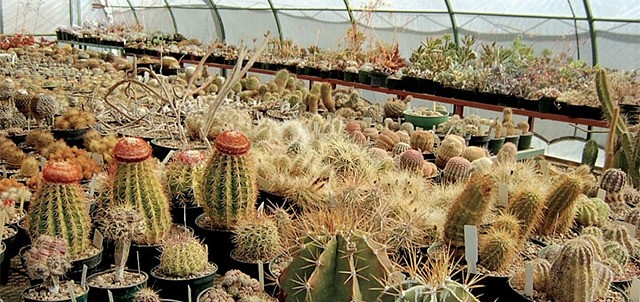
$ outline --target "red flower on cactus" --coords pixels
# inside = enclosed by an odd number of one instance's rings
[[[7,198],[3,200],[3,206],[8,207],[13,207],[15,204],[14,200],[10,198]]]
[[[246,154],[250,148],[250,142],[246,135],[240,131],[234,130],[227,130],[222,133],[216,137],[214,144],[217,151],[227,155],[238,156]]]
[[[140,162],[145,160],[152,156],[152,149],[149,143],[143,139],[138,137],[127,137],[119,140],[114,147],[112,152],[113,156],[116,160],[120,162],[131,163]]]
[[[83,178],[82,169],[77,163],[70,161],[49,161],[43,170],[43,177],[45,181],[55,183],[74,183],[79,181]]]

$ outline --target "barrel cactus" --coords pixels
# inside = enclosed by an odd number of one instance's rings
[[[200,199],[195,196],[200,192],[197,187],[199,178],[208,158],[206,150],[185,150],[179,152],[172,158],[172,162],[165,168],[169,195],[175,206],[185,207],[194,207],[198,206],[197,201]]]
[[[516,217],[520,223],[521,230],[519,235],[523,238],[528,238],[531,233],[536,229],[542,220],[544,213],[545,201],[541,194],[540,190],[532,186],[530,187],[524,187],[515,192],[508,202],[506,212]]]
[[[470,175],[472,166],[470,162],[466,158],[462,157],[453,157],[447,162],[443,171],[443,179],[445,182],[454,183],[460,181],[466,181]]]
[[[620,224],[614,223],[609,223],[603,227],[603,238],[610,241],[614,241],[622,245],[627,251],[633,255],[635,254],[637,244],[637,240],[631,237],[626,227]]]
[[[629,253],[623,246],[618,243],[614,241],[607,241],[602,248],[607,258],[617,262],[620,266],[624,267],[627,263],[629,259]]]
[[[399,142],[393,147],[392,152],[394,156],[396,155],[400,155],[411,148],[409,144],[401,142]]]
[[[517,147],[515,144],[508,142],[509,143],[505,143],[499,151],[496,157],[495,163],[498,164],[513,164],[516,162],[517,154]]]
[[[379,134],[377,139],[376,140],[375,147],[383,149],[387,151],[392,151],[393,147],[398,143],[400,142],[400,137],[394,132],[390,130],[386,129]]]
[[[91,245],[90,237],[91,227],[91,222],[87,206],[87,201],[79,181],[82,177],[81,167],[72,162],[49,162],[44,168],[42,173],[44,182],[38,189],[32,199],[27,216],[28,231],[33,240],[42,234],[65,239],[69,247],[68,252],[72,258],[86,251]]]
[[[202,177],[202,183],[199,187],[201,191],[201,203],[204,207],[205,213],[209,220],[211,227],[219,229],[231,229],[240,217],[250,214],[254,212],[257,198],[257,173],[254,167],[253,157],[250,151],[250,142],[244,133],[234,130],[222,132],[215,140],[215,149],[213,155],[204,169]]]
[[[207,248],[203,245],[192,235],[186,232],[182,232],[178,235],[173,235],[169,237],[162,247],[162,252],[160,258],[160,263],[158,267],[159,272],[166,276],[177,277],[186,277],[196,275],[206,270],[208,263],[208,255]]]
[[[421,171],[423,167],[424,158],[421,153],[417,150],[413,149],[410,149],[401,154],[399,161],[399,167],[405,170],[414,172]]]
[[[259,213],[259,214],[248,216],[238,222],[233,230],[234,235],[233,240],[235,248],[231,254],[239,260],[247,262],[269,262],[282,253],[282,240],[280,236],[278,225],[272,217]]]
[[[604,190],[608,193],[618,193],[623,189],[626,184],[627,180],[627,176],[625,172],[619,169],[611,168],[606,170],[601,177],[600,182],[600,188]]]
[[[597,198],[589,198],[584,195],[580,195],[578,199],[576,221],[577,224],[583,226],[600,226],[604,224],[609,218],[610,209],[608,204],[601,199]]]
[[[443,169],[450,158],[461,156],[463,154],[465,146],[464,138],[454,135],[448,135],[442,142],[438,148],[436,152],[436,164],[439,168]]]
[[[509,230],[492,227],[485,235],[481,236],[480,241],[479,257],[480,263],[486,268],[492,271],[501,272],[507,269],[511,264],[519,252],[519,247],[520,243],[518,239],[517,229],[514,235],[513,230]]]
[[[435,134],[425,130],[417,130],[410,134],[410,142],[411,148],[419,150],[426,153],[433,153],[434,149],[435,139]]]

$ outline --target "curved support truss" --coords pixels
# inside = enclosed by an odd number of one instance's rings
[[[174,30],[174,33],[178,33],[177,23],[175,17],[175,16],[172,9],[167,0],[163,0],[167,9],[168,10],[171,17],[172,22]]]
[[[349,0],[343,0],[349,17],[351,24],[354,25],[356,24],[356,21],[354,17],[352,9],[350,5]]]
[[[276,25],[278,32],[278,36],[280,41],[282,42],[283,40],[283,35],[280,21],[279,17],[272,0],[267,0],[268,3],[272,11]]]
[[[596,37],[595,20],[593,16],[591,6],[589,0],[583,0],[583,2],[588,23],[591,41],[592,57],[592,65],[596,65],[598,62],[598,49]]]
[[[126,0],[127,3],[130,8],[135,19],[137,25],[140,25],[140,21],[137,13],[134,7],[131,3],[130,0]]]
[[[212,17],[214,22],[216,26],[216,31],[217,35],[221,40],[222,42],[226,41],[226,34],[223,22],[222,21],[217,5],[212,1],[214,0],[205,0],[205,2],[210,8],[212,12]]]
[[[452,27],[453,38],[456,44],[458,44],[460,40],[459,39],[459,32],[456,19],[455,16],[450,0],[444,0],[450,19]]]

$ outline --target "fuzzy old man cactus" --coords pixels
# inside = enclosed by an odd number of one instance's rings
[[[158,244],[165,238],[172,226],[172,220],[168,196],[155,170],[155,163],[151,157],[152,153],[151,146],[141,138],[128,137],[119,140],[113,150],[113,157],[116,161],[114,170],[111,174],[111,189],[110,204],[114,206],[119,205],[129,205],[139,212],[146,222],[146,235],[134,243],[153,245]]]
[[[203,171],[200,197],[202,198],[201,204],[203,205],[211,227],[215,229],[231,229],[239,218],[254,212],[257,198],[257,176],[250,150],[250,141],[244,133],[234,130],[228,130],[216,137],[215,142],[215,149],[211,158]]]
[[[43,169],[43,182],[32,199],[27,218],[28,230],[32,240],[41,235],[47,235],[62,238],[66,241],[69,247],[69,255],[73,257],[80,254],[91,246],[90,236],[91,228],[91,222],[87,206],[87,201],[82,189],[78,183],[82,176],[81,168],[73,162],[49,162]]]
[[[334,234],[309,235],[302,239],[301,245],[293,255],[293,260],[279,277],[279,284],[281,288],[280,301],[292,302],[315,301],[375,301],[383,289],[380,285],[380,280],[386,280],[392,269],[392,265],[382,244],[374,242],[369,234],[358,231],[342,231]]]
[[[50,293],[56,293],[60,292],[60,279],[71,266],[67,253],[68,247],[66,240],[46,235],[38,236],[34,241],[33,245],[27,256],[27,271],[30,277],[34,279],[43,279],[46,286]]]
[[[166,178],[169,191],[169,195],[175,206],[179,206],[194,207],[198,206],[196,195],[200,193],[197,187],[199,178],[208,158],[207,152],[203,150],[183,150],[174,156],[171,163],[166,167]]]

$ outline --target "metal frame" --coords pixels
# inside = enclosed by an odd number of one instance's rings
[[[178,33],[177,24],[175,17],[175,16],[172,9],[167,0],[163,0],[167,9],[168,10],[172,20],[172,22],[174,29],[174,33]]]
[[[218,36],[223,42],[226,41],[226,33],[225,29],[224,24],[222,21],[222,19],[217,6],[213,1],[214,0],[204,0],[205,2],[212,11],[212,16],[213,20],[216,25],[216,31]]]
[[[278,32],[278,36],[280,41],[282,42],[283,40],[283,35],[280,20],[276,9],[275,8],[272,0],[267,0],[268,3],[272,11]]]
[[[595,20],[593,17],[591,8],[589,0],[583,0],[583,4],[585,9],[586,16],[589,26],[589,30],[591,37],[592,60],[592,65],[596,65],[598,62],[598,50],[596,37]]]
[[[126,0],[126,1],[129,6],[129,7],[131,10],[136,22],[136,24],[140,25],[140,21],[136,10],[131,3],[130,0]]]
[[[453,36],[453,38],[456,44],[458,44],[460,40],[459,39],[459,33],[457,23],[455,16],[450,0],[444,0],[444,2],[447,8],[447,11],[449,15],[451,21]]]

